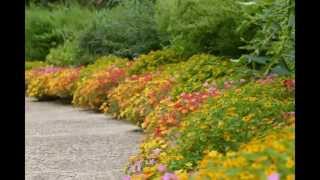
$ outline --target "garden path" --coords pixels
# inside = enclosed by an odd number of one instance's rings
[[[136,126],[117,120],[111,118],[102,114],[82,110],[57,102],[36,102],[29,98],[25,98],[26,108],[25,147],[25,171],[27,180],[67,180],[71,179],[84,180],[121,180],[123,175],[123,169],[130,155],[137,152],[140,139],[141,140],[142,134],[138,132]]]

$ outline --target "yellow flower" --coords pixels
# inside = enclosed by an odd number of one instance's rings
[[[178,170],[180,171],[176,171],[175,173],[178,177],[179,180],[188,180],[188,174],[184,171]]]
[[[260,169],[262,167],[261,163],[256,162],[252,164],[252,168],[256,169]]]
[[[213,158],[219,157],[220,154],[216,151],[212,151],[208,153],[208,157]]]
[[[292,159],[288,159],[287,164],[286,162],[286,166],[289,168],[292,168],[294,165],[294,161]]]
[[[253,116],[254,118],[254,114],[250,114],[248,115],[244,117],[243,116],[243,121],[248,122],[252,119]]]
[[[253,175],[248,172],[241,172],[239,175],[239,179],[244,180],[248,180],[255,179],[254,175]]]
[[[287,176],[286,179],[287,180],[294,180],[295,178],[294,174],[291,174]]]
[[[275,165],[272,165],[268,167],[265,171],[266,175],[268,176],[275,172],[277,172],[277,169]]]

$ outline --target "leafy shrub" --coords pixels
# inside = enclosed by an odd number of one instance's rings
[[[59,45],[61,45],[67,40],[71,41],[75,39],[82,30],[86,27],[88,23],[94,15],[94,11],[90,11],[89,9],[83,8],[77,5],[73,5],[69,7],[65,6],[55,6],[50,9],[39,7],[33,5],[28,7],[27,6],[26,21],[26,59],[37,59],[44,60],[49,53],[51,48],[55,48]]]
[[[241,15],[239,10],[240,6],[233,0],[227,0],[223,1],[215,0],[183,0],[185,1],[177,0],[163,0],[161,1],[157,1],[157,11],[156,20],[159,28],[164,34],[168,33],[172,44],[178,51],[184,54],[190,55],[203,52],[219,55],[238,56],[241,52],[237,47],[241,45],[240,34],[236,31]]]
[[[63,35],[59,32],[55,30],[55,24],[51,18],[48,11],[44,9],[37,7],[31,7],[26,9],[26,39],[25,43],[26,51],[26,59],[35,59],[44,60],[46,56],[49,52],[50,48],[56,47],[59,44],[63,42]]]
[[[49,53],[46,57],[46,62],[47,62],[54,65],[59,66],[73,65],[77,65],[86,64],[76,58],[77,50],[76,41],[67,41],[55,48],[52,48]]]
[[[265,0],[261,0],[244,9],[245,16],[239,29],[242,31],[247,31],[252,28],[256,29],[253,37],[245,39],[247,45],[241,48],[248,50],[250,54],[242,56],[241,60],[246,60],[256,68],[262,67],[266,74],[270,72],[270,71],[284,74],[294,71],[295,47],[295,2],[292,0],[273,0],[269,1]]]
[[[159,39],[158,37],[154,20],[154,10],[153,3],[146,1],[138,1],[128,0],[130,1],[125,1],[111,10],[101,10],[92,23],[80,36],[79,48],[81,50],[78,56],[83,57],[98,56],[112,54],[124,57],[132,58],[142,53],[145,53],[160,48]]]

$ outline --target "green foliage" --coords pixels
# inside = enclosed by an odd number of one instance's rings
[[[25,64],[25,70],[30,70],[36,68],[45,67],[50,65],[42,61],[26,61]]]
[[[49,11],[36,7],[31,7],[26,9],[26,39],[25,43],[26,51],[26,59],[35,59],[44,60],[46,56],[49,52],[50,48],[55,47],[59,44],[63,42],[63,35],[59,32],[55,31],[55,26],[53,21],[50,17]]]
[[[80,51],[79,57],[97,56],[112,54],[124,57],[132,58],[142,53],[146,53],[152,50],[159,49],[160,47],[158,35],[154,19],[154,8],[153,3],[146,1],[135,1],[131,0],[125,2],[110,10],[101,10],[96,18],[85,32],[80,35],[80,41],[79,45]]]
[[[76,41],[68,41],[67,39],[67,41],[60,45],[56,48],[52,48],[46,58],[46,62],[50,63],[51,64],[59,66],[74,65],[78,65],[85,64],[85,62],[79,61],[84,59],[81,59],[79,60],[75,57],[77,53],[77,46]]]
[[[222,55],[235,56],[239,55],[241,51],[237,47],[241,45],[240,36],[236,30],[237,25],[241,19],[241,14],[239,10],[239,5],[233,0],[227,0],[223,1],[217,0],[164,0],[162,1],[157,1],[157,12],[156,19],[160,31],[169,34],[172,45],[180,52],[190,55],[201,52],[212,53],[216,55]]]
[[[49,53],[51,48],[55,48],[62,44],[68,40],[72,41],[78,36],[77,34],[85,28],[87,24],[93,16],[94,12],[76,5],[70,6],[71,7],[63,6],[55,6],[50,9],[35,6],[31,5],[33,6],[27,7],[26,20],[26,59],[35,59],[44,60]]]
[[[244,49],[249,50],[250,54],[242,56],[241,59],[246,60],[256,68],[263,69],[267,74],[271,71],[279,73],[287,73],[290,71],[294,71],[295,47],[295,2],[292,0],[260,0],[244,9],[245,16],[239,29],[241,31],[247,31],[252,28],[257,29],[252,39],[245,39],[247,45],[242,47]]]
[[[102,8],[106,7],[107,8],[111,8],[117,5],[122,1],[120,0],[27,0],[26,3],[28,5],[32,4],[36,4],[38,6],[49,7],[52,5],[72,5],[76,4],[87,7],[91,8],[95,7],[98,8]]]

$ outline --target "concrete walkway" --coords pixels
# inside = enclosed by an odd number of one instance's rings
[[[69,180],[73,179],[82,180],[121,180],[123,176],[123,169],[130,155],[136,153],[142,134],[135,131],[138,128],[123,121],[115,120],[102,114],[76,109],[70,105],[66,105],[56,102],[34,102],[30,99],[26,98],[26,102],[25,157],[26,180]]]

